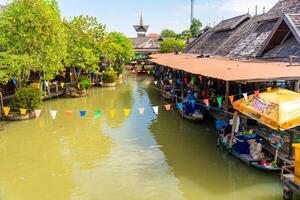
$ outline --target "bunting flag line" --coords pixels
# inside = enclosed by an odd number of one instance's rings
[[[65,115],[68,117],[72,117],[73,113],[72,111],[65,111]]]
[[[36,119],[40,117],[42,111],[40,110],[34,110],[35,115]]]
[[[154,106],[153,109],[154,113],[157,115],[158,115],[158,111],[159,107],[158,106]]]
[[[94,112],[95,118],[99,118],[101,115],[102,111],[101,110],[97,110]]]
[[[217,100],[219,107],[220,109],[222,105],[222,97],[218,97]]]
[[[245,97],[246,102],[248,102],[248,94],[247,93],[243,93],[244,99]]]
[[[203,100],[206,106],[209,107],[209,99],[205,99]]]
[[[165,109],[168,111],[172,110],[171,109],[171,105],[169,104],[167,105],[165,105]]]
[[[57,111],[55,110],[51,110],[50,113],[53,120],[55,120],[57,115]]]
[[[232,105],[233,105],[234,101],[234,96],[232,95],[228,97],[230,98],[229,99]]]
[[[144,115],[145,109],[143,108],[139,108],[139,113],[142,117]]]
[[[64,88],[65,83],[63,82],[60,83],[62,88]]]
[[[124,109],[123,111],[125,116],[128,117],[129,115],[131,110],[129,109]]]
[[[25,115],[27,113],[27,109],[19,109],[21,114],[21,115]]]
[[[260,92],[261,91],[257,90],[254,92],[255,96],[255,97],[259,97],[260,93]]]
[[[116,110],[114,109],[110,111],[110,116],[111,118],[115,118],[116,114]]]
[[[82,110],[80,112],[80,116],[83,117],[87,116],[86,115],[86,111]]]
[[[5,116],[9,116],[8,115],[10,111],[10,108],[8,107],[3,107],[3,111]]]

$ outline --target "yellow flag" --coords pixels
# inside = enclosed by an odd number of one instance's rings
[[[271,92],[272,90],[271,86],[270,88],[269,86],[267,89],[267,92]]]
[[[25,115],[27,113],[27,109],[20,109],[20,111],[21,115]]]
[[[7,116],[8,116],[10,109],[9,107],[3,107],[3,111],[6,117]]]
[[[116,110],[114,109],[110,111],[110,116],[111,118],[115,118],[116,114]]]
[[[61,82],[61,87],[64,88],[65,83],[63,82]]]
[[[169,82],[172,86],[173,83],[173,80],[169,80]]]
[[[124,109],[123,112],[124,110],[124,114],[127,118],[129,115],[131,110],[129,109]]]

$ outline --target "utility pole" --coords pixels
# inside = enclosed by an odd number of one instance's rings
[[[192,21],[194,18],[194,0],[191,0],[191,23],[192,25]]]

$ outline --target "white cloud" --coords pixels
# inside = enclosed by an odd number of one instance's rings
[[[258,12],[259,14],[262,13],[263,9],[263,7],[265,7],[267,11],[273,7],[278,1],[279,0],[224,0],[222,5],[221,8],[222,10],[237,13],[246,13],[250,8],[250,13],[252,13],[252,15],[255,11],[255,5],[259,6],[258,7]]]

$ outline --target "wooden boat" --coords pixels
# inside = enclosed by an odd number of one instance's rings
[[[171,100],[173,97],[172,92],[173,86],[171,85],[164,85],[162,91],[162,95],[164,99]]]
[[[188,119],[188,120],[198,122],[203,120],[204,119],[204,115],[201,109],[200,108],[195,110],[194,112],[190,114],[186,114],[185,110],[183,109],[185,108],[181,109],[177,108],[179,109],[177,109],[180,114],[183,118]]]
[[[298,180],[297,182],[297,178],[295,174],[295,166],[293,165],[291,166],[284,166],[282,167],[281,178],[284,188],[283,195],[283,199],[284,199],[288,200],[293,199],[294,194],[300,195],[300,185]]]
[[[244,162],[248,165],[252,166],[258,169],[266,171],[281,171],[281,168],[279,167],[273,167],[261,165],[261,161],[259,159],[255,159],[249,154],[241,154],[235,150],[233,149],[235,148],[230,148],[228,144],[225,143],[222,137],[220,137],[220,140],[222,145],[230,154]],[[273,160],[271,158],[267,158],[264,160],[271,161]]]

